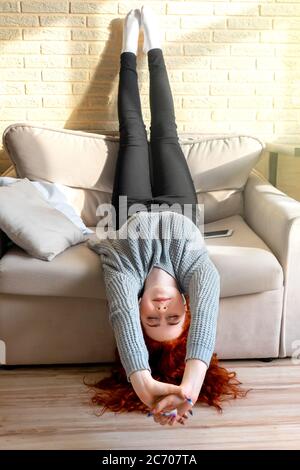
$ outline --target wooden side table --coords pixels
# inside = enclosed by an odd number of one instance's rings
[[[266,151],[269,152],[269,180],[272,185],[277,186],[277,180],[278,158],[279,154],[291,156],[296,157],[300,157],[300,143],[296,144],[290,144],[270,143],[266,143]]]

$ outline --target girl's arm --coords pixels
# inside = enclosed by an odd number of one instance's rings
[[[106,271],[107,294],[110,314],[110,321],[113,328],[121,361],[126,373],[128,381],[132,384],[134,390],[140,400],[150,408],[152,407],[156,400],[167,395],[172,394],[182,397],[182,390],[177,386],[157,381],[152,378],[151,371],[148,360],[149,354],[145,344],[141,326],[138,298],[138,286],[132,276],[128,276],[118,273],[114,273],[114,276],[108,276]]]
[[[198,359],[190,359],[186,361],[185,369],[181,383],[181,386],[183,390],[185,395],[191,398],[192,402],[195,403],[198,399],[208,367],[206,363]]]
[[[187,288],[190,303],[191,321],[187,341],[186,355],[185,359],[187,364],[189,359],[197,359],[205,363],[209,367],[211,358],[214,351],[219,309],[220,287],[220,276],[215,266],[207,254],[203,257],[201,257],[198,266],[191,274]]]
[[[121,273],[104,266],[104,276],[109,313],[109,320],[113,330],[121,362],[126,373],[127,379],[131,383],[130,375],[136,371],[146,371],[151,377],[151,370],[149,364],[149,354],[145,343],[141,326],[138,298],[138,292],[139,288],[135,279],[129,274]]]
[[[185,369],[180,386],[185,395],[192,399],[192,403],[196,403],[214,350],[216,334],[218,311],[219,313],[220,279],[218,272],[206,253],[202,258],[198,265],[192,272],[188,273],[188,285],[185,290],[188,292],[190,301],[191,321],[187,342]],[[180,400],[175,396],[171,395],[161,400],[154,408],[154,413],[165,411],[173,408],[177,408],[179,414],[182,414],[190,408],[187,402]]]
[[[159,398],[169,394],[176,394],[182,397],[182,390],[177,386],[157,381],[152,378],[151,371],[148,360],[149,354],[144,339],[141,326],[138,298],[139,287],[135,280],[131,275],[109,270],[106,264],[104,271],[107,297],[109,308],[109,317],[114,333],[121,362],[126,372],[127,378],[133,387],[140,400],[150,408],[154,403]]]

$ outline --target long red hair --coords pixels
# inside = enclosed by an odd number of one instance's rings
[[[161,342],[154,340],[148,336],[142,326],[144,338],[149,354],[149,362],[152,377],[156,380],[171,384],[180,385],[185,366],[185,362],[186,346],[191,317],[190,310],[189,297],[185,295],[186,301],[185,309],[186,315],[182,332],[179,337],[174,340]],[[100,416],[107,410],[118,413],[136,411],[140,411],[147,414],[149,411],[148,407],[140,401],[132,386],[128,381],[125,371],[121,363],[119,354],[116,347],[116,361],[112,367],[110,376],[101,379],[92,384],[86,383],[83,379],[84,384],[88,386],[93,393],[91,400],[92,404],[102,406]],[[214,353],[211,359],[197,402],[206,404],[215,407],[218,412],[222,412],[221,402],[225,400],[240,398],[245,397],[249,390],[245,390],[240,387],[241,383],[236,377],[236,372],[232,371],[230,372],[225,368],[220,366],[216,353]]]

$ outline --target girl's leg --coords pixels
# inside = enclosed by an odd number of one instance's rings
[[[157,199],[162,199],[171,204],[177,202],[181,204],[197,204],[197,197],[194,185],[186,159],[178,141],[177,125],[176,125],[173,99],[162,49],[160,48],[153,48],[147,52],[150,77],[150,102],[151,116],[150,137],[151,153],[150,164],[152,188],[153,196]]]
[[[138,86],[138,77],[136,67],[137,58],[135,53],[131,52],[122,52],[120,56],[120,65],[118,95],[118,115],[119,121],[120,143],[115,172],[112,200],[112,203],[116,211],[116,230],[128,219],[127,210],[131,204],[151,199],[152,195],[149,165],[149,150],[145,125],[143,121],[139,91]],[[127,205],[125,206],[119,197],[127,195]],[[121,220],[118,219],[121,213]]]

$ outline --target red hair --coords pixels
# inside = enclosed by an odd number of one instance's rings
[[[161,342],[154,340],[147,335],[142,325],[144,338],[149,354],[149,362],[152,377],[156,380],[171,384],[180,385],[184,371],[185,363],[186,346],[191,317],[190,312],[189,297],[185,295],[186,301],[185,309],[186,313],[185,320],[182,332],[179,337],[174,340]],[[91,384],[84,382],[94,393],[91,399],[92,404],[102,406],[101,415],[107,410],[118,413],[136,411],[140,411],[143,413],[148,413],[149,409],[137,396],[132,386],[128,381],[125,371],[121,363],[117,348],[116,349],[116,361],[111,370],[111,375]],[[241,383],[236,377],[236,371],[229,372],[226,368],[219,366],[217,355],[215,352],[211,359],[197,402],[206,404],[214,407],[220,412],[222,412],[221,402],[225,400],[240,398],[245,397],[249,390],[244,390],[240,387]]]

